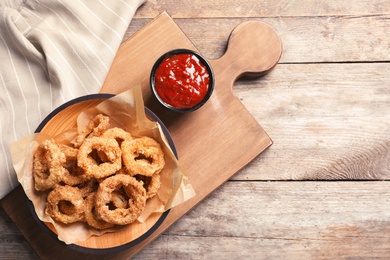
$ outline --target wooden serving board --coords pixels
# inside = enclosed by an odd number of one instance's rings
[[[233,93],[233,84],[241,75],[260,76],[270,71],[279,61],[282,51],[282,47],[280,39],[271,27],[259,21],[246,22],[235,28],[230,36],[226,54],[217,60],[209,60],[215,73],[215,89],[211,98],[204,106],[192,113],[182,114],[171,112],[162,107],[151,94],[149,83],[150,72],[154,63],[160,55],[172,49],[179,48],[196,49],[167,13],[162,13],[121,45],[100,93],[118,94],[138,85],[142,85],[145,105],[157,115],[169,130],[175,144],[179,159],[186,169],[191,184],[196,192],[196,196],[171,210],[163,222],[151,235],[135,246],[118,251],[103,250],[93,254],[74,250],[60,242],[53,236],[41,230],[32,217],[27,205],[23,190],[19,186],[1,201],[3,207],[41,258],[46,259],[69,259],[73,257],[87,259],[127,259],[134,255],[156,238],[182,216],[235,174],[239,170],[272,144],[271,139]]]

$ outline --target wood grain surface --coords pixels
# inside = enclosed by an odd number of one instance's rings
[[[390,1],[283,1],[279,0],[265,1],[162,1],[148,0],[138,11],[124,38],[130,37],[163,11],[167,11],[200,52],[210,59],[218,59],[225,51],[228,35],[235,26],[246,21],[265,21],[276,30],[283,42],[283,54],[276,68],[264,77],[238,80],[233,88],[237,97],[271,137],[275,143],[230,180],[182,218],[138,254],[134,259],[228,259],[237,258],[260,259],[388,259],[390,252],[389,178],[390,172],[390,43]],[[39,259],[5,212],[0,210],[0,259]]]
[[[232,92],[232,86],[238,77],[244,75],[257,76],[269,73],[279,61],[282,51],[280,38],[270,26],[263,22],[253,21],[242,23],[231,32],[226,53],[218,60],[213,60],[212,65],[214,73],[214,91],[208,102],[197,111],[185,114],[175,113],[163,108],[152,95],[149,83],[150,72],[155,61],[164,53],[176,48],[196,49],[167,13],[163,12],[140,30],[132,37],[124,42],[119,49],[100,93],[118,94],[139,85],[143,93],[145,105],[156,114],[168,129],[175,145],[181,163],[184,167],[195,194],[191,199],[172,208],[167,216],[158,228],[152,229],[159,216],[150,217],[145,223],[136,223],[119,232],[106,234],[100,237],[92,237],[85,241],[68,246],[58,242],[54,235],[41,235],[38,239],[31,235],[32,231],[29,227],[41,223],[29,217],[22,224],[19,217],[24,209],[17,207],[15,202],[24,202],[27,198],[17,189],[2,200],[3,207],[42,259],[68,259],[78,254],[85,259],[127,258],[132,256],[141,250],[197,204],[272,144],[271,139]],[[75,126],[78,114],[95,104],[102,101],[94,99],[76,103],[63,109],[49,120],[41,132],[53,136]],[[151,233],[144,239],[133,245],[128,244],[151,229]],[[45,229],[40,229],[41,233],[45,233]],[[221,157],[222,152],[225,156]]]

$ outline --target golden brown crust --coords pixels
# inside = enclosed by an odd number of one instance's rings
[[[85,182],[89,180],[90,178],[85,174],[84,170],[77,165],[77,161],[78,149],[67,145],[59,145],[59,146],[61,150],[65,155],[66,159],[66,162],[62,165],[66,169],[65,170],[62,177],[61,176],[61,181],[66,184],[71,186],[75,186]]]
[[[161,176],[160,178],[160,173],[156,173],[151,176],[147,176],[139,175],[139,174],[134,176],[138,181],[142,182],[146,192],[147,199],[149,199],[155,196],[157,193],[161,185],[161,180],[160,182]]]
[[[64,154],[60,149],[53,139],[42,141],[34,155],[33,164],[33,174],[35,189],[39,191],[43,191],[54,188],[58,185],[65,171],[65,169],[62,165],[66,162],[66,158]]]
[[[96,194],[96,209],[101,218],[107,222],[113,223],[119,225],[125,225],[131,223],[137,219],[140,215],[145,207],[146,201],[146,192],[142,184],[132,177],[128,175],[119,174],[109,177],[102,182],[100,184]],[[110,209],[109,205],[112,199],[112,195],[114,191],[121,189],[122,187],[126,192],[127,197],[128,201],[128,208],[118,208]]]
[[[100,216],[97,214],[95,206],[95,202],[96,192],[94,192],[87,195],[86,202],[85,219],[88,225],[94,228],[99,229],[106,229],[114,226],[114,224],[106,222],[107,221],[102,220]]]
[[[97,136],[101,136],[103,133],[107,128],[109,124],[109,117],[101,114],[97,114],[94,118],[90,120],[86,127],[83,130],[76,138],[73,142],[74,147],[80,147],[82,143],[83,143],[85,139],[90,138]]]
[[[117,172],[121,167],[122,159],[121,154],[121,150],[117,142],[113,139],[98,137],[92,137],[85,140],[80,147],[78,152],[77,159],[78,166],[84,170],[86,175],[96,178],[104,178],[113,174]],[[93,151],[94,149],[98,152],[102,152],[105,156],[105,162],[98,161],[101,159],[99,158],[94,158],[90,155]]]
[[[45,212],[54,219],[61,222],[66,224],[73,223],[78,221],[82,221],[84,217],[85,208],[85,204],[82,196],[78,188],[69,186],[58,186],[50,192],[47,198],[47,202]],[[66,203],[67,207],[64,213],[60,208],[61,203]]]
[[[128,140],[132,140],[133,138],[131,134],[123,129],[121,128],[115,127],[113,128],[107,129],[102,135],[102,137],[107,138],[112,138],[116,140],[120,147],[122,142]]]
[[[33,171],[35,190],[48,192],[45,212],[56,221],[66,224],[84,220],[90,227],[97,229],[104,229],[113,227],[117,225],[127,225],[136,220],[142,213],[146,205],[146,200],[156,195],[160,187],[160,172],[165,165],[164,153],[159,143],[148,137],[141,137],[134,139],[131,134],[120,128],[106,129],[108,125],[108,117],[97,115],[89,123],[82,133],[78,136],[76,145],[58,144],[52,139],[41,142],[34,156],[33,163]],[[126,167],[121,164],[126,161]]]
[[[160,144],[153,139],[148,137],[142,137],[131,140],[123,142],[121,148],[123,155],[123,162],[127,171],[130,175],[134,175],[138,174],[146,176],[150,176],[161,171],[165,165],[164,152],[163,152]]]

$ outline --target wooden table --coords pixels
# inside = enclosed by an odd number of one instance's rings
[[[168,13],[203,55],[210,59],[218,59],[224,52],[228,36],[234,27],[245,21],[258,20],[268,23],[277,31],[283,42],[283,54],[279,63],[272,72],[258,79],[240,79],[234,86],[235,93],[248,110],[271,137],[274,143],[231,179],[178,221],[162,235],[140,252],[134,259],[245,259],[331,259],[344,257],[361,258],[388,258],[390,254],[390,31],[390,2],[385,0],[352,2],[344,1],[229,1],[185,1],[148,1],[138,10],[125,38],[130,36],[163,11]],[[4,211],[0,209],[0,259],[37,259],[36,254]]]

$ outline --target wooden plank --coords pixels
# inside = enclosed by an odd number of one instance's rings
[[[145,3],[137,12],[136,17],[151,18],[157,15],[163,11],[167,11],[173,18],[190,18],[192,19],[202,17],[224,18],[245,17],[274,17],[297,16],[329,16],[352,15],[367,15],[388,13],[390,8],[390,3],[386,0],[378,0],[374,3],[369,0],[363,0],[352,4],[349,2],[334,0],[327,1],[315,0],[308,1],[304,0],[288,1],[273,0],[271,1],[262,1],[254,0],[236,1],[232,0],[216,1],[186,0],[177,2],[173,1],[162,1],[152,0]]]
[[[289,259],[293,258],[328,259],[345,257],[387,259],[389,250],[388,182],[252,182],[248,180],[271,179],[285,175],[287,179],[307,173],[316,175],[321,169],[346,177],[363,172],[381,176],[379,169],[384,169],[388,176],[388,144],[383,147],[383,131],[389,130],[388,117],[379,116],[379,109],[387,112],[389,77],[387,64],[374,62],[389,62],[389,1],[383,0],[373,2],[368,0],[356,2],[340,1],[244,1],[190,1],[162,1],[148,0],[136,15],[129,29],[128,37],[161,12],[167,10],[198,49],[209,58],[217,58],[223,53],[228,34],[235,25],[248,20],[261,20],[270,23],[282,37],[284,49],[281,65],[269,75],[255,82],[239,81],[234,87],[237,95],[245,105],[276,141],[274,145],[245,168],[211,197],[207,199],[173,226],[162,236],[144,250],[135,259],[156,258],[180,259],[189,258],[231,258],[235,254],[252,259],[256,256],[271,259]],[[280,224],[275,230],[273,222],[256,222],[255,228],[263,230],[260,235],[247,238],[241,234],[251,235],[244,227],[253,223],[242,218],[230,219],[231,228],[223,234],[218,218],[227,220],[232,211],[228,200],[237,201],[244,195],[229,192],[241,188],[252,192],[249,202],[255,203],[254,208],[276,211],[267,215],[261,213],[265,220],[270,216]],[[1,215],[1,226],[6,225],[8,229],[1,229],[0,258],[9,259],[38,259],[15,225]],[[361,62],[359,70],[351,64],[320,64],[316,68],[303,63],[332,62],[345,62]],[[357,110],[351,112],[337,97],[345,97],[344,90],[354,98],[347,103]],[[240,210],[252,221],[258,212],[248,209],[249,203]],[[330,108],[338,115],[332,116],[318,106],[341,105],[342,109]],[[307,102],[311,88],[319,85],[314,91],[315,98],[323,91],[322,99]],[[320,223],[333,221],[336,225],[325,227]],[[14,217],[24,218],[23,211],[16,211]],[[305,138],[297,133],[301,130],[310,135]],[[272,105],[268,107],[262,106],[257,99]],[[206,220],[206,224],[195,222],[196,218]],[[328,127],[332,120],[337,121],[337,126]],[[360,117],[358,109],[363,107],[364,112]],[[257,200],[268,193],[263,202]],[[351,168],[347,165],[356,165],[363,168]],[[283,112],[285,99],[288,108]],[[292,134],[293,138],[286,138],[285,134]],[[341,131],[341,136],[336,135],[335,131]],[[354,88],[354,76],[358,80]],[[260,188],[262,184],[273,185]],[[378,157],[383,164],[378,166]],[[286,218],[290,214],[296,218]],[[298,149],[291,148],[298,144]],[[297,99],[292,100],[290,94]]]
[[[257,259],[338,259],[342,258],[387,259],[390,248],[390,210],[390,182],[242,182],[230,181],[180,220],[167,232],[133,259],[145,259],[163,256],[167,259],[253,259],[255,255]]]
[[[209,59],[217,59],[222,56],[225,51],[226,44],[229,34],[234,27],[245,21],[259,20],[268,23],[274,28],[281,38],[283,43],[283,54],[279,63],[359,62],[390,61],[390,34],[387,32],[390,27],[390,14],[373,16],[331,17],[286,17],[264,18],[238,18],[216,19],[174,19],[177,24],[200,51]],[[150,19],[134,19],[128,30],[126,37],[131,35],[142,27]]]
[[[4,208],[0,207],[0,249],[1,259],[39,259],[32,248],[16,226],[12,220],[3,209]]]
[[[258,80],[242,81],[237,82],[234,88],[236,94],[249,111],[262,125],[268,133],[272,136],[274,143],[267,151],[253,161],[233,179],[247,180],[300,180],[329,179],[333,180],[362,179],[390,179],[389,163],[390,157],[390,74],[380,72],[390,71],[390,63],[371,63],[369,64],[310,64],[288,65],[280,64],[268,75]]]
[[[390,202],[389,181],[343,182],[270,182],[248,181],[229,181],[182,218],[165,233],[132,259],[157,258],[163,256],[169,259],[202,259],[215,257],[219,259],[231,259],[230,257],[247,257],[251,258],[255,255],[262,258],[295,259],[299,258],[322,259],[346,257],[386,259],[390,248],[389,210]],[[3,234],[7,248],[2,254],[3,259],[12,259],[22,256],[26,259],[37,259],[16,228],[10,223],[7,227],[8,233]],[[9,248],[13,243],[18,252]]]

